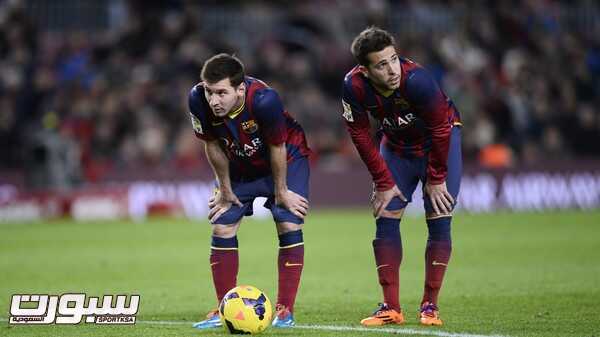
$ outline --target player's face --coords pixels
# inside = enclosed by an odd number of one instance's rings
[[[204,91],[206,99],[213,113],[218,117],[224,117],[232,110],[240,106],[245,95],[245,85],[243,81],[239,86],[235,87],[232,86],[229,77],[215,83],[204,83]]]
[[[364,70],[367,76],[376,87],[386,90],[395,90],[400,86],[401,74],[401,70],[399,58],[394,47],[395,46],[389,46],[380,51],[370,53],[366,56],[370,63]]]

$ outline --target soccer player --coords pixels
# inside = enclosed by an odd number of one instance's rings
[[[382,288],[384,301],[374,313],[360,322],[366,326],[376,326],[393,323],[400,324],[404,322],[399,299],[399,269],[402,258],[402,248],[400,230],[400,219],[419,181],[423,183],[425,214],[429,233],[425,251],[425,284],[420,310],[420,323],[424,325],[442,325],[438,310],[438,296],[451,251],[450,225],[454,206],[459,190],[462,167],[461,150],[461,126],[459,114],[453,103],[441,90],[428,72],[413,61],[399,57],[396,52],[394,39],[387,31],[371,26],[359,34],[352,43],[351,50],[358,63],[345,77],[343,85],[343,115],[350,135],[374,182],[374,190],[371,198],[376,225],[376,231],[373,246],[379,282]],[[369,115],[379,123],[380,145],[370,135]]]
[[[290,327],[294,325],[293,310],[304,261],[304,252],[302,226],[309,207],[308,197],[309,187],[309,149],[307,145],[303,129],[286,111],[277,92],[259,80],[245,75],[243,64],[234,56],[226,54],[217,54],[204,63],[201,73],[201,82],[191,89],[188,100],[193,128],[197,136],[204,141],[206,155],[216,177],[217,188],[216,193],[209,201],[209,220],[212,225],[212,238],[210,263],[218,304],[229,290],[235,287],[238,270],[238,240],[236,234],[243,216],[253,214],[252,204],[256,197],[268,197],[265,206],[270,209],[277,228],[279,243],[278,272],[279,280],[276,316],[271,325],[277,327]],[[201,329],[221,326],[218,310],[212,310],[207,316],[206,320],[196,323],[194,327]]]

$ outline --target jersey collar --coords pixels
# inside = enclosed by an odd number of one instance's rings
[[[245,105],[245,100],[243,100],[241,106],[236,109],[229,112],[227,116],[228,118],[233,119],[239,115],[244,109]]]

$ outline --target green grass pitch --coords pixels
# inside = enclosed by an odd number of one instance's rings
[[[208,261],[210,228],[206,221],[196,222],[179,219],[152,219],[145,222],[98,222],[80,223],[65,221],[31,224],[0,224],[0,307],[4,315],[0,316],[0,336],[223,336],[224,330],[198,331],[190,326],[216,305]],[[422,293],[426,226],[422,218],[407,218],[402,221],[404,256],[401,272],[401,302],[408,321],[406,325],[393,327],[403,336],[464,336],[468,334],[487,336],[600,337],[600,211],[588,212],[555,212],[516,214],[456,215],[453,224],[453,254],[439,302],[445,325],[439,328],[425,328],[417,325],[416,310]],[[359,328],[359,320],[372,311],[381,299],[371,247],[374,223],[367,209],[358,210],[316,211],[309,216],[305,227],[306,261],[295,313],[297,324]],[[60,294],[68,292],[85,292],[90,296],[109,294],[141,294],[138,322],[135,326],[98,326],[84,323],[74,326],[9,326],[7,321],[11,295],[17,293],[37,293]],[[258,221],[246,219],[240,230],[240,264],[239,283],[255,285],[267,293],[273,301],[276,296],[277,239],[271,219]],[[309,329],[277,330],[269,328],[264,335],[299,336],[384,336],[391,332],[354,330],[338,331]],[[169,321],[175,324],[155,324],[150,321]]]

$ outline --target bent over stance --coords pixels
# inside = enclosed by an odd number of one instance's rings
[[[426,70],[411,60],[398,57],[393,38],[387,31],[372,27],[363,31],[354,39],[351,49],[358,63],[345,77],[343,85],[343,115],[350,135],[374,182],[372,201],[376,225],[376,231],[373,246],[379,282],[383,291],[384,302],[373,314],[360,322],[367,327],[393,323],[402,324],[404,320],[399,298],[399,269],[403,256],[400,229],[400,219],[419,181],[423,184],[426,219],[429,234],[425,251],[425,282],[420,311],[420,323],[426,325],[442,325],[438,310],[438,296],[452,250],[450,230],[452,213],[459,190],[462,167],[461,150],[461,125],[459,113],[452,102],[441,90]],[[380,143],[371,138],[369,115],[379,122]]]
[[[209,201],[209,219],[212,226],[212,237],[210,263],[218,304],[228,291],[236,286],[239,260],[237,232],[243,216],[253,214],[252,204],[256,197],[267,197],[265,206],[271,210],[279,238],[279,252],[278,263],[279,283],[275,318],[272,325],[278,327],[290,327],[294,325],[293,310],[304,261],[304,248],[302,226],[308,210],[309,151],[303,130],[284,108],[277,92],[259,80],[245,75],[243,65],[235,56],[219,54],[206,61],[201,72],[201,82],[192,88],[189,95],[189,106],[193,127],[196,135],[205,142],[205,152],[216,177],[217,192]],[[218,310],[212,310],[205,320],[193,325],[200,329],[221,326]]]

